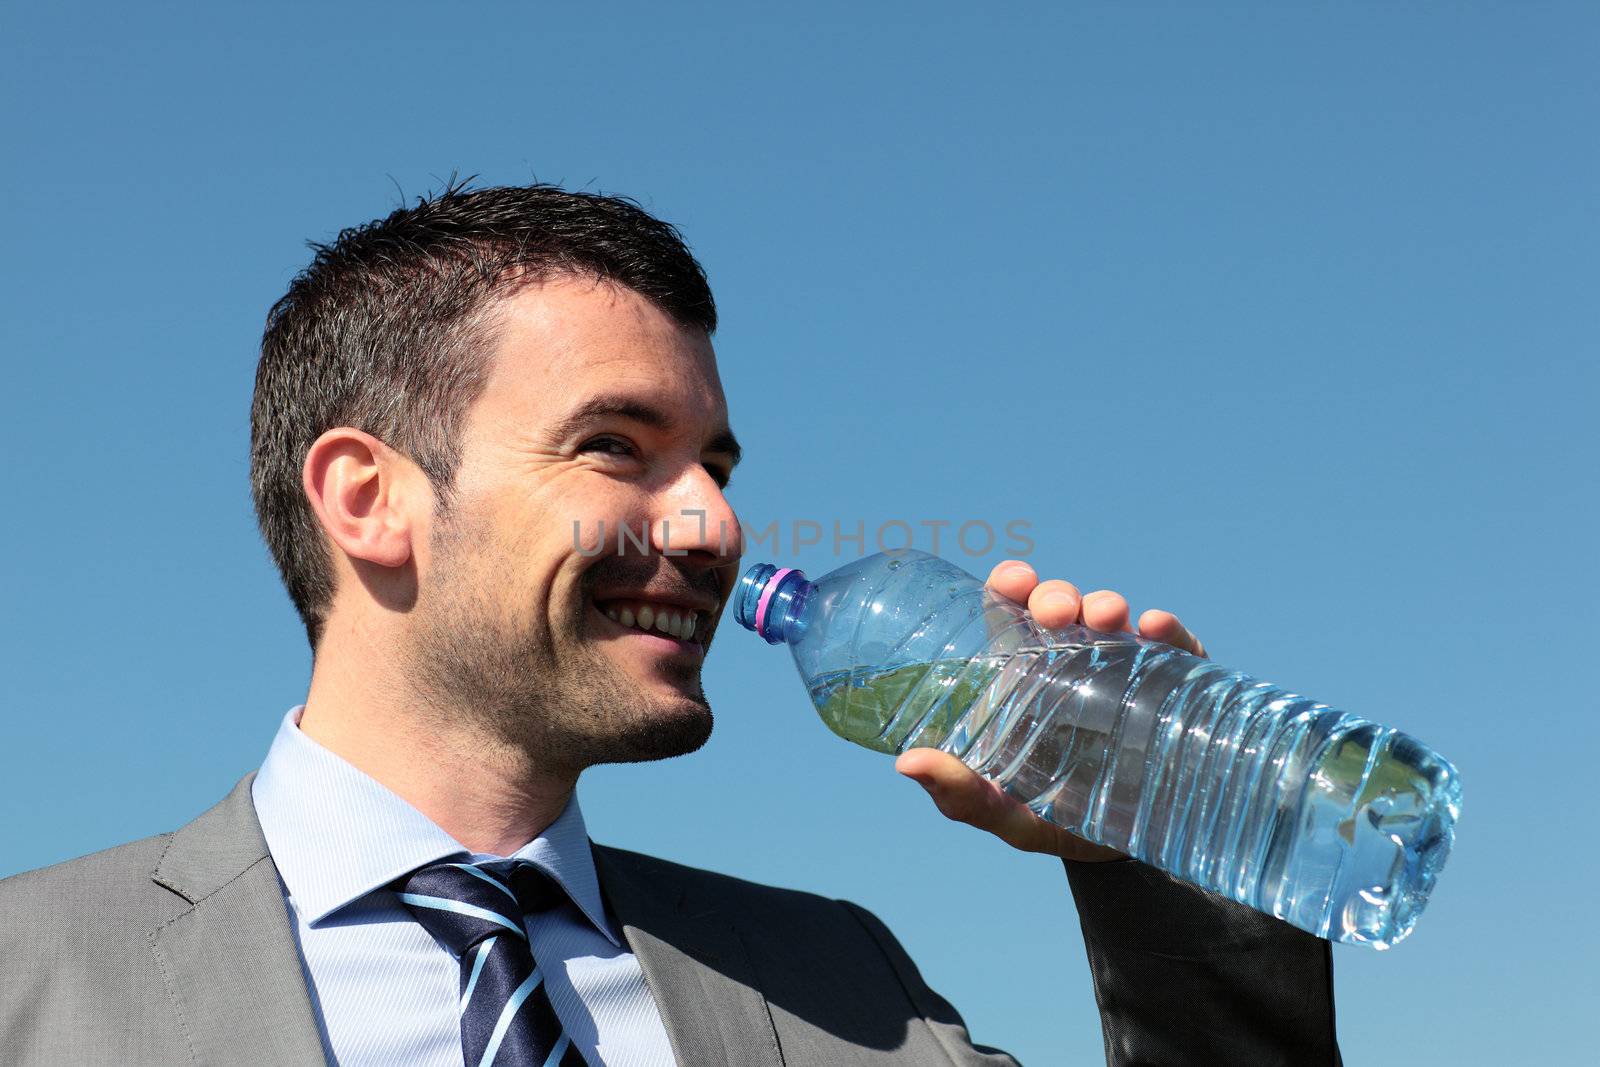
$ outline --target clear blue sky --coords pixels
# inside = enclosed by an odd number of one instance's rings
[[[683,229],[709,272],[725,318],[717,341],[735,426],[749,451],[732,496],[747,522],[1029,521],[1040,571],[1178,612],[1222,661],[1413,732],[1459,764],[1467,795],[1456,851],[1416,935],[1389,953],[1335,948],[1340,1036],[1350,1064],[1576,1062],[1592,1056],[1594,839],[1596,446],[1600,17],[1581,4],[814,4],[757,17],[743,4],[9,4],[0,22],[4,157],[3,465],[4,743],[0,745],[0,876],[180,826],[258,764],[282,713],[304,695],[308,650],[254,529],[246,482],[248,402],[262,317],[318,240],[385,212],[456,171],[630,194]],[[718,728],[702,752],[660,765],[597,769],[581,788],[596,838],[751,877],[851,898],[880,912],[981,1039],[1031,1063],[1100,1063],[1101,1044],[1077,923],[1059,867],[940,820],[917,787],[819,725],[783,653],[730,632],[706,667]],[[821,572],[836,563],[827,544],[784,559]]]

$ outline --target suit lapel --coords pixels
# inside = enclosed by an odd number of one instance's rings
[[[321,1039],[279,879],[256,818],[250,792],[253,772],[216,806],[174,834],[152,875],[155,881],[187,899],[193,907],[152,933],[152,948],[198,1062],[206,1064],[241,1063],[279,1065],[325,1064]]]
[[[594,845],[597,872],[607,901],[640,965],[664,1023],[678,1062],[685,1067],[718,1064],[758,1067],[779,1067],[783,1062],[767,1001],[757,988],[745,946],[728,918],[708,905],[686,899],[686,888],[680,884],[645,883],[633,854]]]
[[[208,1064],[247,1063],[269,1067],[327,1063],[279,878],[256,817],[250,793],[253,772],[216,806],[174,834],[153,873],[154,880],[190,901],[191,908],[152,933],[152,948],[198,1062]],[[680,1065],[730,1064],[739,1067],[781,1067],[783,1061],[766,998],[758,990],[745,946],[728,917],[705,902],[690,900],[682,882],[646,881],[633,854],[595,845],[595,863],[607,901],[643,971]]]

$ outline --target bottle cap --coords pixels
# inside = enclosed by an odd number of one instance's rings
[[[810,587],[803,572],[795,568],[780,568],[768,563],[754,565],[742,576],[734,596],[737,621],[746,628],[755,632],[769,643],[779,643],[795,635],[791,631],[795,621],[787,616],[796,606],[797,597],[802,599]]]

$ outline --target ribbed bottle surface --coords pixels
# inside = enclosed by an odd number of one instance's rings
[[[847,706],[888,724],[869,747],[892,752],[926,745],[951,752],[1047,820],[1326,938],[1388,947],[1408,934],[1448,853],[1461,798],[1454,769],[1412,738],[1160,643],[1124,640],[1076,627],[1056,632],[1069,640],[1034,650],[912,665],[813,684],[811,694],[824,714]],[[856,691],[843,701],[840,683]]]
[[[884,753],[929,745],[950,752],[1053,823],[1326,938],[1387,948],[1410,933],[1450,849],[1461,800],[1455,768],[1412,738],[1158,642],[1076,626],[1046,631],[1015,605],[987,593],[978,580],[939,558],[913,553],[904,558],[863,560],[809,583],[797,572],[781,580],[782,593],[768,598],[764,635],[790,644],[817,710],[835,733]],[[751,627],[772,570],[756,568],[742,593],[739,618]]]

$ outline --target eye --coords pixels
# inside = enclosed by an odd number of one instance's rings
[[[636,455],[637,451],[631,443],[619,438],[608,436],[602,436],[591,439],[579,446],[578,453],[599,452],[603,454],[626,457]]]
[[[715,464],[706,464],[705,468],[721,490],[726,491],[731,481],[732,471]]]

